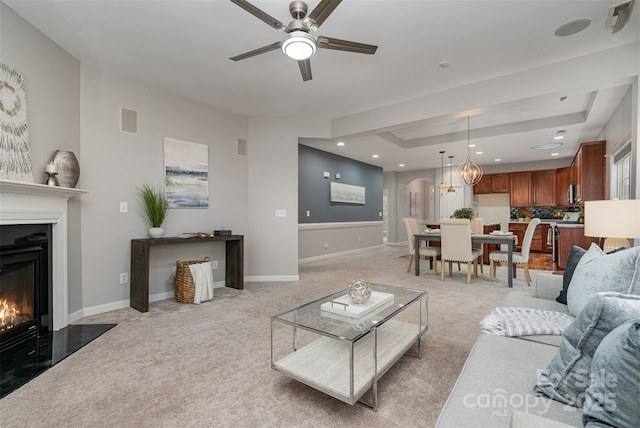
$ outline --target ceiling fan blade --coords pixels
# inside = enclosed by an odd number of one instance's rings
[[[340,4],[342,0],[322,0],[307,17],[307,20],[312,21],[316,29],[324,22],[339,4]]]
[[[271,16],[257,7],[245,0],[230,0],[235,4],[269,25],[275,29],[284,30],[287,28],[284,24],[275,18]]]
[[[307,81],[312,79],[311,67],[309,58],[305,60],[299,60],[298,62],[300,70],[302,75],[303,81]]]
[[[276,42],[272,44],[235,56],[230,58],[231,60],[236,61],[242,60],[253,56],[279,49],[282,42]]]
[[[321,36],[317,37],[318,44],[318,48],[338,50],[366,54],[374,54],[378,47],[374,45],[365,44],[361,43],[343,40],[329,37]]]

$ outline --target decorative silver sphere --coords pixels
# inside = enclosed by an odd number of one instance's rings
[[[363,304],[367,302],[370,298],[372,293],[371,287],[368,282],[361,279],[352,281],[348,288],[348,295],[351,300],[356,304]]]

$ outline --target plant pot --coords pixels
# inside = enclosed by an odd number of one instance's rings
[[[164,229],[160,227],[153,227],[149,229],[148,233],[151,238],[161,238],[164,234]]]
[[[520,222],[524,222],[524,218],[523,217],[519,217],[518,220]]]

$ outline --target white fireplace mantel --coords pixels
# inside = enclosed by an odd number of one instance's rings
[[[87,193],[87,190],[60,187],[56,187],[39,184],[0,180],[0,225],[31,224],[52,224],[52,277],[53,294],[52,298],[53,308],[52,329],[56,331],[68,326],[68,259],[67,226],[67,205],[68,199],[76,195]]]

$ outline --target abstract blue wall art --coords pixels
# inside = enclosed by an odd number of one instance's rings
[[[165,192],[173,208],[208,208],[208,145],[190,142],[169,138],[164,138]]]

